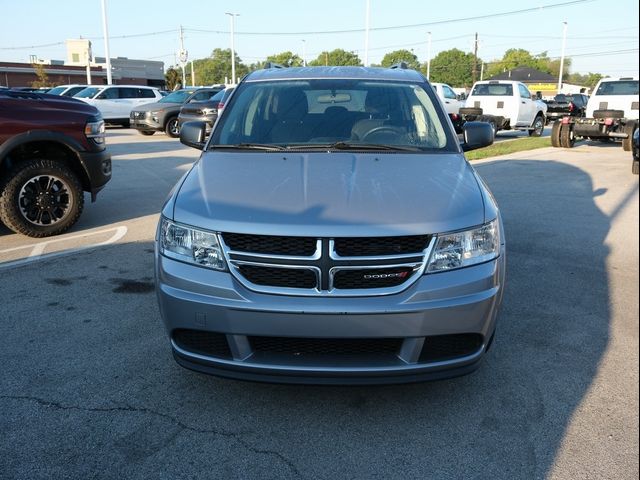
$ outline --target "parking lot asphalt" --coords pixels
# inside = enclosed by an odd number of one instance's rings
[[[171,187],[198,156],[198,152],[160,134],[145,138],[127,129],[110,129],[107,140],[114,159],[113,178],[93,205],[89,203],[75,228],[52,243],[15,235],[0,225],[0,479],[81,478],[360,479],[476,478],[481,479],[638,479],[638,177],[631,174],[631,155],[619,146],[584,142],[570,150],[547,148],[473,163],[495,195],[503,212],[508,248],[507,288],[495,342],[478,372],[465,377],[431,383],[378,387],[319,387],[260,384],[221,379],[186,371],[174,363],[156,304],[153,281],[153,238],[159,210]]]

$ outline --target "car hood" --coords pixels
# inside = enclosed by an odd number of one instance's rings
[[[141,112],[167,110],[171,109],[175,110],[179,109],[182,105],[181,103],[167,102],[160,103],[158,102],[151,103],[139,105],[134,108],[135,111],[143,111]]]
[[[173,204],[173,219],[178,222],[216,231],[270,235],[299,235],[323,237],[342,236],[385,236],[436,233],[462,229],[484,223],[484,211],[482,193],[472,170],[461,154],[397,154],[309,153],[305,154],[214,151],[205,153],[186,176]],[[172,216],[169,204],[163,213]]]

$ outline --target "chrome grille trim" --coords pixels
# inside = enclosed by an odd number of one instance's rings
[[[353,297],[389,295],[395,294],[407,289],[423,274],[436,242],[436,235],[432,235],[427,246],[423,251],[410,254],[402,254],[371,256],[359,256],[341,257],[335,251],[335,243],[333,239],[317,239],[316,250],[312,256],[295,256],[275,255],[232,250],[224,243],[223,235],[219,235],[219,240],[232,276],[246,288],[259,293],[298,296]],[[333,287],[335,274],[340,271],[394,268],[399,267],[411,268],[412,272],[402,284],[390,287],[375,287],[364,289],[341,289]],[[297,288],[261,285],[249,281],[241,272],[239,267],[244,265],[271,268],[312,270],[316,276],[316,288]],[[317,265],[324,265],[327,278],[323,279],[323,270]],[[323,260],[323,247],[328,251]],[[326,288],[321,288],[324,281]],[[367,262],[376,262],[368,265]]]

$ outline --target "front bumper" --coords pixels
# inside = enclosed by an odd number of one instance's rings
[[[248,290],[226,272],[218,272],[185,264],[156,254],[156,288],[162,317],[170,337],[174,355],[178,363],[190,369],[226,377],[284,383],[353,384],[400,383],[445,378],[469,373],[477,368],[492,338],[502,297],[505,273],[504,246],[500,258],[487,263],[454,271],[423,276],[405,291],[394,295],[367,297],[310,297],[263,294]],[[256,348],[256,341],[263,338],[307,341],[395,341],[398,345],[397,351],[381,354],[371,351],[361,355],[332,354],[330,348],[326,352],[268,351]],[[179,342],[179,332],[214,332],[228,348],[229,355],[211,354]],[[455,337],[474,338],[473,347],[437,356],[428,351],[431,345],[442,345],[439,339]]]
[[[160,131],[164,130],[163,124],[158,121],[154,121],[152,118],[147,116],[143,117],[136,117],[130,116],[130,127],[138,130],[147,131]]]
[[[209,115],[199,115],[185,114],[181,113],[178,118],[178,125],[181,127],[183,123],[190,122],[206,122],[206,132],[209,133],[212,129],[216,119],[217,115],[213,116]]]
[[[84,167],[87,176],[88,184],[84,186],[85,190],[90,192],[92,196],[92,201],[95,201],[97,194],[106,184],[111,179],[112,171],[111,154],[105,149],[98,152],[89,152],[85,151],[79,153],[80,162]]]

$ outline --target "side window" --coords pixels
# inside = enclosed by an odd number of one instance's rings
[[[154,91],[150,89],[137,89],[137,98],[155,98]]]
[[[455,93],[452,89],[447,86],[443,86],[444,97],[448,99],[456,99],[457,97]]]
[[[218,92],[212,91],[201,91],[203,92],[198,92],[189,100],[192,101],[203,101],[208,100]]]
[[[132,88],[120,88],[120,94],[119,98],[123,99],[127,99],[136,98],[136,89]]]
[[[104,99],[111,100],[120,98],[119,97],[119,95],[118,88],[106,88],[99,96],[99,98]]]
[[[517,85],[519,86],[520,97],[522,98],[531,99],[531,95],[527,87],[522,84]]]

